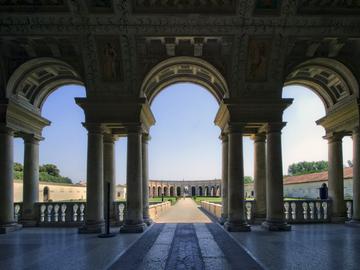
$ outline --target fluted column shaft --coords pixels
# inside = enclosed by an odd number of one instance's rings
[[[266,136],[262,134],[257,134],[252,137],[254,141],[254,188],[256,208],[255,211],[255,218],[258,220],[264,219],[266,216],[266,151],[265,142]]]
[[[148,164],[148,143],[151,137],[147,134],[145,132],[142,136],[142,179],[143,195],[142,199],[143,205],[143,218],[144,222],[149,226],[152,222],[149,215],[149,196],[148,185],[149,181]]]
[[[328,189],[329,197],[332,201],[332,219],[334,222],[341,221],[345,221],[345,210],[344,193],[343,168],[342,145],[342,135],[338,134],[336,134],[327,137],[328,141]]]
[[[226,221],[228,216],[228,154],[229,156],[228,149],[228,135],[226,134],[222,134],[221,138],[222,142],[222,182],[221,186],[222,190],[221,192],[222,202],[222,208],[221,219],[220,221],[223,225]]]
[[[353,213],[352,220],[349,222],[351,223],[359,225],[360,223],[360,132],[359,127],[356,127],[353,131],[352,137],[353,141]]]
[[[110,199],[109,197],[110,205],[110,218],[113,219],[115,218],[113,203],[116,198],[116,177],[115,154],[115,137],[111,134],[104,134],[103,142],[104,144],[103,148],[104,156],[104,184],[104,214],[106,210],[106,205],[108,202],[107,193],[107,187],[110,182]]]
[[[132,128],[128,130],[128,138],[127,145],[128,149],[127,154],[127,208],[125,221],[123,226],[121,227],[120,232],[127,233],[139,232],[143,232],[146,226],[143,220],[143,197],[142,184],[143,180],[142,167],[142,137],[140,128]]]
[[[27,134],[23,136],[24,142],[24,164],[23,187],[23,211],[21,223],[25,226],[36,226],[35,203],[39,201],[39,139],[31,135]]]
[[[228,216],[227,220],[224,225],[228,231],[250,231],[250,226],[246,223],[245,214],[244,186],[244,179],[243,156],[243,136],[241,128],[236,126],[229,127],[228,140],[228,209]]]
[[[84,124],[88,131],[88,140],[87,163],[87,192],[86,196],[87,202],[85,225],[79,229],[79,233],[100,233],[104,226],[104,181],[103,158],[104,158],[103,151],[103,128],[98,124]]]
[[[13,172],[13,131],[5,127],[0,127],[0,234],[5,233],[16,230],[21,227],[15,222],[14,217],[14,195]]]
[[[262,224],[262,226],[269,230],[280,231],[286,231],[291,230],[291,226],[285,223],[284,209],[283,186],[282,156],[281,139],[281,130],[286,123],[269,123],[267,126],[267,154],[266,161],[267,159],[266,170],[266,198],[267,202],[266,205],[267,209],[266,216],[266,220]]]

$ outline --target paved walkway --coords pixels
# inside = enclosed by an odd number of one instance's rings
[[[25,228],[19,231],[0,236],[0,269],[12,270],[23,269],[33,270],[41,269],[72,270],[139,269],[158,270],[169,269],[173,270],[180,269],[208,269],[212,270],[221,269],[234,269],[305,270],[310,269],[325,270],[358,270],[360,263],[360,229],[348,227],[342,224],[318,224],[294,225],[291,232],[271,232],[265,231],[259,226],[252,226],[252,232],[227,234],[219,224],[209,223],[210,219],[198,209],[195,203],[190,200],[181,200],[158,220],[167,223],[155,223],[144,234],[117,234],[115,238],[101,239],[94,235],[79,235],[75,228]],[[118,232],[119,228],[113,228],[113,232]],[[185,221],[190,223],[175,223]]]
[[[190,198],[186,198],[184,199],[179,199],[175,205],[171,207],[168,211],[161,215],[156,221],[156,223],[211,223],[212,221],[201,211],[196,203]]]

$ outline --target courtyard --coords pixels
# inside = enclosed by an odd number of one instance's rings
[[[71,228],[25,228],[10,234],[0,235],[0,269],[27,269],[31,270],[40,269],[97,269],[207,269],[211,270],[234,269],[269,269],[273,270],[306,269],[330,270],[335,269],[355,270],[360,263],[358,253],[360,246],[360,231],[356,228],[350,227],[343,224],[317,224],[293,225],[291,232],[272,232],[266,231],[257,225],[252,225],[252,233],[228,233],[210,216],[200,209],[191,198],[180,199],[177,203],[164,213],[143,234],[118,234],[119,228],[114,226],[111,231],[116,233],[116,237],[103,239],[93,235],[77,234],[77,229]]]

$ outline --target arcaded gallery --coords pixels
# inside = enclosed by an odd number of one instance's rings
[[[89,0],[0,0],[0,269],[222,269],[358,269],[360,262],[360,109],[359,105],[360,55],[360,2],[356,0],[343,1],[275,0]],[[149,177],[152,165],[149,150],[154,136],[150,128],[157,125],[152,103],[169,87],[183,82],[203,87],[217,102],[218,110],[213,120],[218,129],[220,179],[189,181],[158,181]],[[83,87],[85,95],[72,100],[84,115],[84,121],[78,125],[87,133],[85,161],[86,199],[61,201],[51,200],[51,191],[46,191],[46,200],[40,199],[39,174],[41,146],[47,139],[43,131],[53,123],[42,113],[49,97],[60,88],[73,85]],[[285,198],[283,184],[283,156],[289,149],[283,147],[282,133],[287,124],[282,115],[294,103],[292,98],[283,97],[283,87],[302,86],[315,93],[320,100],[324,116],[316,120],[316,125],[321,127],[327,147],[328,177],[328,197],[324,199]],[[126,180],[126,199],[118,201],[116,172],[116,141],[126,140]],[[23,147],[23,169],[22,202],[14,201],[14,140],[21,140]],[[352,139],[352,198],[344,197],[344,172],[343,139]],[[250,138],[253,151],[253,191],[250,200],[245,190],[244,162],[250,157],[244,151],[244,140]],[[305,135],[310,131],[299,128],[296,132]]]

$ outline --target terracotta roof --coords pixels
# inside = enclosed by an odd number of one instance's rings
[[[315,182],[327,181],[328,179],[328,173],[326,170],[325,172],[315,173],[303,175],[293,176],[288,176],[284,178],[284,185],[293,184]],[[344,179],[352,178],[353,174],[352,172],[352,168],[348,167],[344,169]]]

